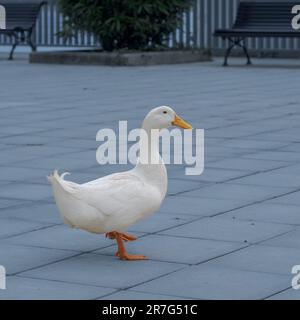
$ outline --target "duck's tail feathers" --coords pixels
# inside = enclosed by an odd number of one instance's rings
[[[53,173],[48,176],[47,177],[48,181],[52,183],[55,181],[58,182],[64,181],[64,177],[67,175],[71,175],[70,174],[69,172],[64,172],[63,174],[59,175],[59,173],[57,169],[55,169]]]
[[[73,192],[77,190],[79,185],[78,184],[64,179],[65,176],[71,174],[68,172],[64,172],[63,174],[59,175],[58,170],[54,170],[54,172],[50,175],[47,177],[49,182],[51,183],[55,190],[57,188],[55,187],[60,187],[64,189],[64,191],[72,193]]]

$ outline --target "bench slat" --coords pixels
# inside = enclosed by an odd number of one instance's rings
[[[42,3],[29,3],[24,2],[20,3],[10,3],[4,4],[6,12],[7,29],[12,30],[16,28],[22,28],[25,30],[27,30],[31,28],[35,25],[37,17],[39,13]]]
[[[235,22],[232,28],[248,27],[257,26],[262,28],[269,26],[275,27],[279,24],[286,24],[286,28],[292,29],[291,23],[293,16],[291,11],[293,6],[300,3],[298,2],[251,2],[241,2],[237,13],[237,17]]]
[[[215,35],[218,36],[225,35],[229,32],[237,34],[240,32],[244,33],[248,31],[250,37],[261,36],[264,32],[268,36],[272,31],[272,36],[276,37],[281,37],[283,33],[286,34],[290,32],[290,37],[296,37],[300,30],[293,30],[291,22],[293,17],[292,10],[292,6],[299,4],[299,2],[292,1],[290,2],[241,2],[238,8],[236,19],[231,29],[222,29],[216,30]]]
[[[226,51],[223,65],[226,66],[228,65],[227,61],[231,51],[235,46],[239,46],[244,52],[247,58],[247,64],[251,64],[251,60],[244,39],[246,38],[269,37],[274,37],[295,38],[300,37],[300,30],[294,30],[292,26],[292,20],[294,16],[292,13],[293,6],[300,4],[299,2],[291,1],[285,2],[240,2],[235,21],[231,29],[219,29],[214,32],[214,36],[219,36],[225,39],[229,39],[229,44]]]
[[[36,51],[36,46],[32,37],[32,31],[35,26],[36,22],[40,9],[47,1],[42,1],[39,3],[28,3],[24,2],[12,3],[5,3],[4,5],[6,13],[6,29],[4,30],[0,29],[0,33],[5,34],[15,39],[14,40],[9,56],[9,60],[12,60],[15,48],[21,43],[25,43],[31,47],[32,51]]]

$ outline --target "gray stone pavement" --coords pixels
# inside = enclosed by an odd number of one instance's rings
[[[4,56],[0,58],[1,77],[0,84],[0,263],[7,268],[7,290],[0,290],[0,299],[257,299],[300,299],[300,290],[291,289],[291,268],[300,263],[300,99],[299,93],[300,60],[254,60],[255,66],[246,67],[241,59],[231,59],[231,67],[223,68],[219,59],[209,63],[145,67],[110,67],[43,65],[29,65],[24,57],[18,55],[14,62],[6,61]],[[137,262],[123,262],[114,257],[115,243],[102,236],[73,230],[62,224],[45,176],[55,168],[72,172],[71,178],[79,182],[87,181],[117,170],[125,170],[128,166],[101,166],[96,163],[95,152],[99,144],[95,140],[96,131],[105,127],[116,128],[119,120],[129,120],[129,128],[138,128],[147,111],[156,105],[170,105],[195,127],[205,129],[205,170],[201,176],[185,176],[182,166],[169,165],[169,194],[160,210],[154,216],[133,226],[130,231],[138,235],[140,239],[127,245],[131,253],[145,253],[150,260]]]

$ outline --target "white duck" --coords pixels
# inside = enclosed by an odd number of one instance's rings
[[[69,181],[64,180],[65,173],[60,176],[56,170],[48,178],[52,185],[56,203],[63,218],[65,223],[72,227],[82,229],[94,233],[104,233],[111,239],[116,239],[118,247],[116,254],[121,260],[140,260],[145,259],[145,255],[131,255],[126,252],[123,241],[132,241],[138,239],[134,236],[128,234],[122,231],[141,219],[146,217],[158,210],[166,194],[168,181],[166,168],[159,154],[159,141],[153,144],[145,143],[142,138],[140,141],[140,155],[143,151],[147,151],[149,155],[153,155],[159,157],[159,163],[154,164],[138,161],[137,165],[131,170],[112,174],[83,184],[79,184]],[[186,129],[191,129],[192,127],[178,116],[171,107],[162,106],[153,109],[148,113],[143,122],[142,127],[146,132],[148,137],[150,137],[152,128],[160,130],[174,125]]]

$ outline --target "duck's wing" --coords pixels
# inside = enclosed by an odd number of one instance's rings
[[[72,195],[78,199],[97,209],[97,210],[106,215],[117,214],[123,214],[130,213],[130,211],[138,212],[143,210],[145,205],[152,205],[151,201],[158,199],[159,195],[153,187],[147,184],[140,178],[129,171],[126,172],[113,174],[81,185],[73,185],[72,191]]]

